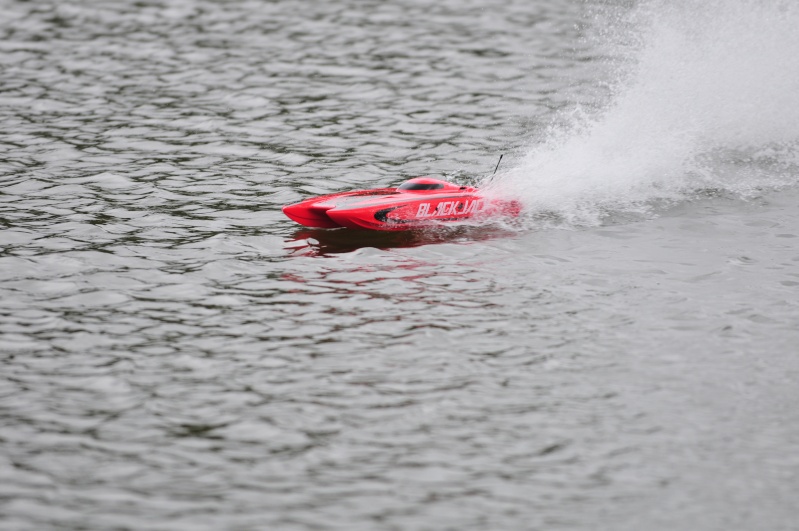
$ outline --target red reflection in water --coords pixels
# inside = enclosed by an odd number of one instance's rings
[[[447,226],[408,231],[393,232],[346,229],[319,229],[305,228],[296,230],[286,242],[286,247],[296,254],[303,256],[324,256],[330,254],[345,253],[368,247],[380,249],[407,248],[444,243],[466,243],[513,236],[517,233],[509,229],[495,226]]]

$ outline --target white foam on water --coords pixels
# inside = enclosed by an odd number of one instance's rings
[[[549,213],[571,226],[599,224],[609,213],[646,210],[662,200],[686,200],[709,190],[746,197],[765,189],[794,185],[799,181],[799,2],[774,0],[665,0],[643,2],[631,10],[617,26],[602,30],[605,48],[615,43],[617,68],[609,70],[617,79],[609,102],[598,113],[586,114],[575,107],[555,118],[545,141],[536,144],[488,186],[491,191],[520,198],[531,215]]]

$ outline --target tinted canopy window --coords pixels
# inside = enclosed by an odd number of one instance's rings
[[[433,190],[440,189],[444,187],[444,185],[439,183],[429,184],[406,182],[399,186],[397,190]]]

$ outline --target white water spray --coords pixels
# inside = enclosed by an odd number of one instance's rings
[[[638,45],[623,52],[622,64],[633,65],[614,89],[612,99],[602,112],[588,117],[574,111],[568,128],[553,127],[545,142],[531,148],[512,168],[500,174],[489,187],[501,194],[520,197],[531,214],[552,213],[572,225],[598,224],[606,213],[648,209],[655,201],[686,199],[708,189],[745,197],[760,189],[799,183],[799,29],[799,2],[774,0],[657,0],[642,3],[632,10],[625,22],[626,32],[636,31]]]

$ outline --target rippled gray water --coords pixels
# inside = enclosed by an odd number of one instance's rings
[[[594,226],[524,223],[388,235],[302,229],[283,217],[279,207],[312,194],[395,184],[412,175],[436,174],[467,182],[490,173],[500,153],[520,153],[569,105],[600,106],[610,96],[603,77],[613,60],[595,38],[615,16],[607,6],[555,1],[228,1],[43,3],[3,0],[0,4],[0,172],[0,527],[11,530],[208,529],[631,529],[796,529],[799,488],[799,357],[799,214],[799,188],[790,186],[740,197],[709,193],[642,216],[616,215]]]

